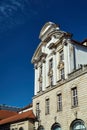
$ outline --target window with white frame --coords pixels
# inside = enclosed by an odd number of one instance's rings
[[[59,53],[60,57],[60,61],[63,61],[64,59],[64,51],[62,49]]]
[[[50,86],[53,86],[53,60],[52,57],[49,61],[49,74],[48,72]]]
[[[42,64],[40,67],[40,73],[39,71],[41,77],[42,75]]]
[[[51,75],[50,78],[50,85],[53,86],[53,75]]]
[[[49,70],[53,68],[53,60],[52,57],[49,61]]]
[[[57,110],[60,111],[62,110],[62,94],[60,92],[57,96]]]
[[[42,91],[42,81],[39,81],[39,91]]]
[[[78,106],[78,98],[77,87],[75,87],[71,89],[72,95],[72,106],[74,107]]]
[[[65,77],[64,68],[60,69],[60,79],[65,79]]]
[[[46,115],[50,113],[50,109],[49,111],[50,107],[49,104],[50,106],[50,101],[48,97],[45,101],[45,106],[46,104],[45,109],[45,113]]]

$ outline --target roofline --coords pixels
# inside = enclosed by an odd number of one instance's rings
[[[71,40],[73,43],[71,44],[76,44],[83,47],[87,48],[87,46],[83,45],[82,42],[79,42],[75,40],[71,39]]]
[[[35,63],[34,62],[35,59],[34,58],[38,51],[42,45],[42,42],[40,42],[40,43],[36,49],[36,50],[33,55],[31,62],[31,63]]]
[[[27,120],[31,120],[35,121],[36,119],[36,118],[33,113],[32,113],[34,117],[29,117],[29,115],[28,115],[24,117],[15,119],[16,117],[25,113],[27,112],[23,112],[23,113],[12,116],[7,118],[0,121],[0,125],[8,124],[12,123],[16,122],[14,123],[21,121]],[[30,110],[30,111],[34,112],[31,110]]]
[[[87,42],[87,38],[85,39],[80,43],[84,44],[83,43]]]
[[[23,110],[25,110],[31,108],[32,108],[33,105],[31,104],[28,105],[22,108],[17,112],[19,112]]]

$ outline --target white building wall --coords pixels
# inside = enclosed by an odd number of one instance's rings
[[[46,76],[45,74],[46,78],[46,87],[50,86],[49,85],[49,81],[48,77],[49,65],[48,67],[49,63],[48,59],[46,59]]]
[[[39,80],[39,66],[37,69],[37,77],[36,78],[37,82],[36,87],[37,93],[39,90],[39,83],[38,78]]]
[[[74,63],[75,60],[74,57],[75,59],[74,55],[75,51],[74,53],[74,45],[70,43],[69,42],[68,48],[69,46],[69,62],[68,60],[69,64],[69,73],[73,72],[75,68],[75,64]]]
[[[55,69],[56,73],[56,77],[57,75],[56,79],[58,82],[59,78],[59,71],[58,67],[59,59],[59,54],[57,50],[56,55],[56,71]]]
[[[75,58],[76,62],[76,68],[78,68],[80,64],[84,65],[87,64],[87,48],[82,46],[75,45],[75,54],[76,60]]]
[[[46,87],[46,63],[43,63],[43,66],[42,69],[43,67],[42,72],[42,90],[44,91]]]
[[[54,54],[53,57],[53,85],[56,85],[57,79],[57,72],[56,74],[57,70],[56,72],[57,68],[56,59],[56,54]]]
[[[65,79],[69,76],[67,75],[69,70],[69,66],[68,68],[69,64],[68,57],[68,52],[67,54],[68,50],[68,47],[66,46],[64,46],[64,67],[65,75]]]
[[[38,85],[37,79],[38,75],[38,71],[35,67],[35,78],[34,82],[35,80],[34,84],[35,82],[34,89],[34,95],[38,94],[37,93],[37,83]]]

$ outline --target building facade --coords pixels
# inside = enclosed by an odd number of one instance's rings
[[[87,100],[86,102],[87,96],[87,47],[86,45],[87,41],[85,40],[86,41],[80,43],[72,39],[72,34],[68,33],[64,31],[60,30],[60,28],[57,24],[50,22],[49,22],[45,24],[41,30],[39,37],[41,41],[36,50],[32,58],[32,63],[34,64],[35,72],[35,84],[34,88],[33,107],[33,111],[39,121],[35,123],[35,128],[37,129],[52,130],[86,130],[87,126]]]

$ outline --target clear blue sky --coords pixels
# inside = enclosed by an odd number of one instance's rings
[[[7,105],[23,107],[32,102],[32,100],[34,89],[34,68],[32,64],[31,63],[31,59],[34,52],[40,41],[38,38],[41,29],[44,24],[49,21],[54,22],[60,25],[60,28],[65,31],[67,31],[73,34],[73,39],[77,40],[78,41],[83,41],[83,39],[87,38],[87,0],[1,0],[0,3],[0,104],[7,104]]]

